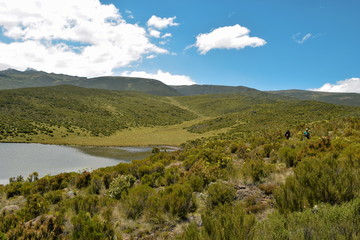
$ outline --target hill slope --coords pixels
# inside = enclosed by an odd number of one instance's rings
[[[329,103],[342,105],[349,106],[360,106],[360,94],[356,93],[342,93],[320,92],[312,91],[298,90],[285,90],[281,91],[270,91],[270,93],[272,93],[290,97],[292,97],[303,100],[311,100]]]
[[[122,92],[94,89],[88,89],[72,86],[54,86],[56,87],[33,88],[6,90],[0,91],[0,121],[1,137],[25,135],[36,135],[42,133],[52,135],[54,129],[64,129],[64,134],[76,131],[96,136],[113,134],[115,131],[131,127],[146,126],[161,126],[174,124],[195,118],[195,114],[180,108],[169,103],[166,98],[134,92]]]
[[[185,86],[171,86],[180,93],[185,96],[202,95],[214,94],[235,93],[253,92],[258,90],[241,86],[237,86],[235,87],[231,86],[213,85],[191,85],[187,86],[183,85]]]

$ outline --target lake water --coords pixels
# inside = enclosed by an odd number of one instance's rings
[[[143,159],[151,154],[152,148],[146,147],[80,147],[37,144],[7,143],[0,143],[0,184],[7,184],[10,177],[15,177],[21,175],[26,179],[28,175],[36,171],[41,177],[48,174],[53,175],[64,172],[91,170],[102,167],[111,166],[115,165],[121,162],[129,162],[133,160]]]

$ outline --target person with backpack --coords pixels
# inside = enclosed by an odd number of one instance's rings
[[[289,139],[291,135],[290,130],[287,130],[284,136],[287,138],[285,139]]]
[[[304,137],[308,139],[310,139],[310,135],[309,130],[307,127],[303,134]]]

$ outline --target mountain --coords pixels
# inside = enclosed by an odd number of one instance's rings
[[[341,105],[350,106],[360,106],[360,94],[358,93],[343,93],[321,92],[314,91],[298,90],[284,90],[282,91],[268,91],[271,93],[303,100],[310,100],[323,102]]]
[[[202,95],[214,94],[233,93],[238,93],[251,92],[258,91],[258,90],[251,88],[240,86],[233,87],[233,86],[212,85],[192,85],[186,86],[171,86],[180,93],[185,96]]]
[[[48,73],[29,68],[23,72],[13,69],[8,69],[0,72],[0,89],[12,89],[34,87],[40,87],[64,85],[70,85],[87,88],[92,88],[112,90],[131,91],[141,92],[159,96],[190,96],[216,94],[239,93],[247,94],[250,93],[260,93],[261,91],[255,89],[242,86],[203,85],[177,86],[169,86],[157,80],[152,79],[110,76],[91,78],[72,76],[61,74]],[[310,100],[348,106],[360,106],[360,94],[356,93],[337,93],[319,92],[300,90],[286,90],[282,91],[269,91],[268,93],[304,100]]]
[[[72,84],[82,80],[87,79],[81,77],[71,76],[60,74],[48,73],[40,71],[37,71],[33,69],[28,69],[24,72],[13,69],[8,69],[0,72],[0,89],[11,89],[33,87],[39,87],[52,86],[66,84]]]
[[[160,81],[152,79],[137,78],[127,77],[112,77],[102,77],[87,79],[83,79],[80,81],[78,81],[74,84],[81,87],[89,88],[108,89],[112,90],[131,91],[135,91],[160,96],[177,96],[182,95],[171,87],[165,84]]]
[[[61,74],[48,73],[40,71],[36,71],[35,69],[28,69],[23,72],[13,69],[9,69],[4,71],[0,71],[0,89],[10,89],[34,87],[41,87],[63,85],[72,85],[82,87],[112,90],[133,91],[141,92],[161,96],[179,96],[181,94],[171,87],[157,80],[140,78],[120,77],[107,77],[89,78],[72,76]]]

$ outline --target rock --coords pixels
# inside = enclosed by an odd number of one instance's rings
[[[14,213],[20,210],[20,207],[17,205],[11,205],[3,207],[0,211],[1,214],[6,214],[4,215]]]

